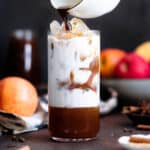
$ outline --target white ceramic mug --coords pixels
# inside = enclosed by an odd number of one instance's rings
[[[68,9],[68,13],[73,16],[81,18],[93,18],[98,17],[110,12],[119,4],[120,0],[50,0],[53,7],[57,9]]]

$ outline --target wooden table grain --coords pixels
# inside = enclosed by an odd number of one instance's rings
[[[118,112],[119,113],[114,113],[106,116],[102,116],[101,119],[101,125],[99,133],[96,140],[91,141],[87,142],[73,143],[63,143],[55,142],[49,139],[48,129],[43,129],[39,131],[20,135],[22,137],[26,140],[24,141],[14,141],[12,140],[12,136],[1,136],[0,139],[0,150],[15,150],[25,145],[29,145],[31,149],[32,150],[123,150],[123,148],[119,145],[117,141],[119,137],[125,135],[130,135],[131,133],[130,132],[134,133],[132,134],[138,133],[144,133],[147,131],[142,131],[135,129],[135,128],[128,119],[127,117]],[[125,133],[125,127],[127,131]],[[127,129],[129,129],[129,133],[128,131]]]

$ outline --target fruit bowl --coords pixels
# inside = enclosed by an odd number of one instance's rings
[[[102,85],[108,88],[112,88],[116,90],[118,93],[119,98],[120,100],[122,99],[121,103],[128,104],[126,103],[139,104],[141,101],[146,100],[146,101],[149,100],[150,102],[150,79],[145,79],[141,80],[135,79],[105,79],[101,81]]]

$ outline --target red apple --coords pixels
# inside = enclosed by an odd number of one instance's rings
[[[116,75],[119,78],[126,78],[130,79],[128,78],[141,79],[148,78],[149,76],[150,69],[149,68],[149,63],[146,61],[140,56],[134,53],[131,53],[127,54],[124,58],[123,57],[117,65],[115,69]]]
[[[150,61],[149,63],[149,78],[150,76]]]
[[[115,68],[118,63],[126,54],[124,50],[115,48],[105,48],[107,49],[103,49],[100,56],[100,69],[101,77],[104,78],[113,78],[115,74]]]

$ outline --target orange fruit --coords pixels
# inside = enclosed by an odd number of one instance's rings
[[[145,42],[140,45],[135,49],[135,53],[144,58],[145,60],[150,62],[150,41],[147,41]]]
[[[22,78],[18,77],[6,77],[0,81],[0,109],[7,112],[17,114],[15,115],[24,116],[30,116],[36,111],[38,104],[38,95],[36,90],[34,86],[28,81]]]
[[[118,63],[126,54],[123,50],[114,48],[109,48],[102,50],[100,57],[100,69],[101,77],[104,78],[109,78],[114,77],[115,73],[115,68]]]

